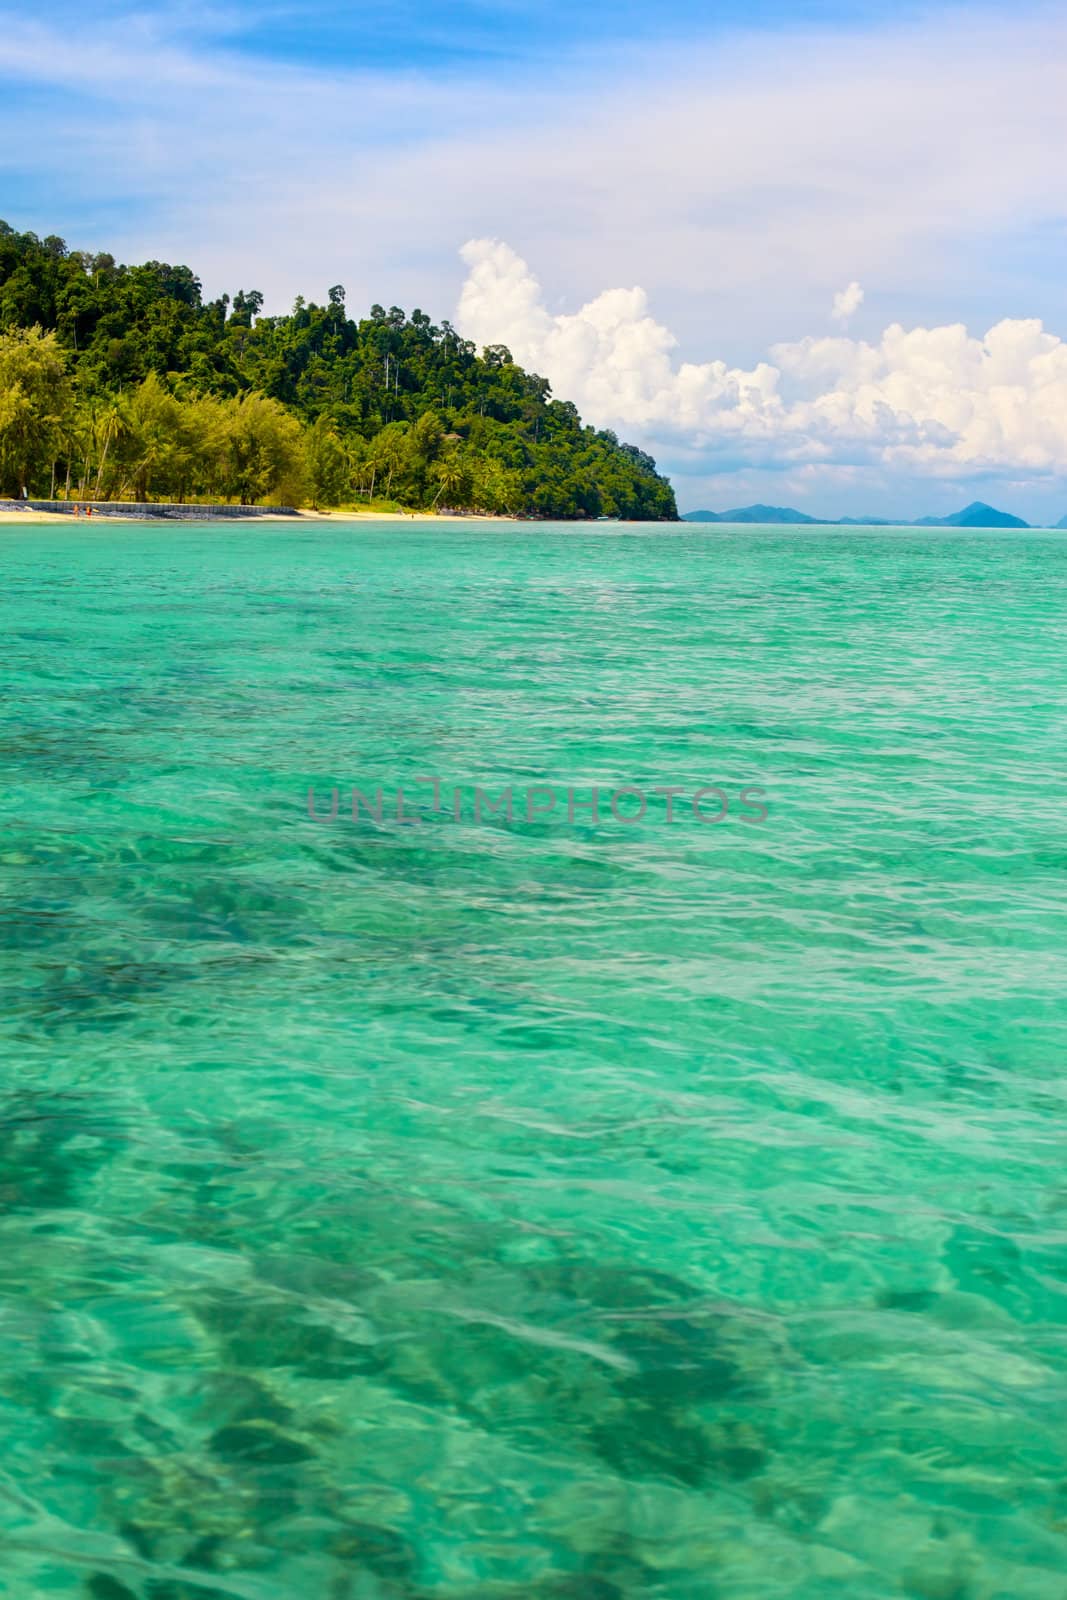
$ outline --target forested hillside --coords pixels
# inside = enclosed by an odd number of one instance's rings
[[[348,317],[343,287],[330,288],[324,306],[298,299],[290,316],[264,317],[256,290],[205,302],[192,269],[155,262],[128,268],[109,255],[70,250],[60,238],[21,234],[0,221],[0,495],[68,493],[86,498],[282,500],[332,506],[389,500],[420,509],[443,506],[554,517],[676,518],[673,490],[646,454],[582,423],[573,405],[551,397],[548,381],[519,368],[502,345],[478,352],[446,322],[436,325],[422,312],[375,306],[359,322]]]

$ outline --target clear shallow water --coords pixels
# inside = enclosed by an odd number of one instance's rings
[[[1062,790],[1067,734],[1067,536],[898,531],[426,529],[414,526],[0,530],[2,1006],[0,1100],[0,1594],[126,1600],[474,1600],[825,1600],[1062,1600],[1067,1579],[1067,1181],[1064,1177],[1067,867]],[[765,786],[766,824],[666,822],[660,798],[642,823],[310,820],[306,788],[395,786],[427,773],[459,785]]]

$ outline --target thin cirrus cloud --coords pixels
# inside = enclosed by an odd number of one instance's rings
[[[1030,303],[1007,310],[1044,315],[1058,302],[1064,263],[1058,229],[1067,210],[1061,150],[1067,139],[1063,22],[1042,12],[1014,14],[1009,25],[973,14],[965,31],[953,13],[919,24],[853,29],[678,37],[628,50],[624,41],[575,46],[525,72],[472,58],[438,71],[323,54],[318,64],[262,60],[211,11],[111,7],[57,25],[0,10],[0,172],[33,202],[10,221],[72,236],[76,242],[193,261],[212,291],[254,281],[275,309],[341,280],[355,298],[417,297],[432,312],[455,298],[455,248],[465,237],[501,236],[542,265],[549,299],[621,278],[644,283],[697,357],[703,340],[737,360],[813,325],[844,280],[865,285],[867,312],[883,297],[906,295],[924,317],[992,316],[1023,275]]]
[[[555,390],[600,422],[649,438],[681,440],[732,467],[745,463],[791,468],[832,463],[898,467],[910,475],[960,478],[978,474],[1058,476],[1067,472],[1067,344],[1033,319],[1004,319],[978,338],[960,324],[906,330],[897,322],[872,342],[842,337],[813,336],[772,346],[768,359],[742,369],[719,359],[698,363],[677,359],[678,340],[652,313],[643,288],[607,289],[573,313],[551,313],[529,266],[505,243],[486,239],[470,241],[461,252],[469,272],[458,303],[457,326],[476,343],[503,342],[520,362],[549,378]],[[839,297],[851,312],[863,295],[855,283]]]

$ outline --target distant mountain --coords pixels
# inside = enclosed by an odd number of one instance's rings
[[[1054,525],[1056,529],[1067,529],[1067,515]]]
[[[758,504],[719,513],[703,510],[686,513],[681,520],[695,522],[728,524],[726,523],[817,525],[821,520],[791,508],[772,507]]]
[[[1026,528],[1030,525],[1019,518],[998,510],[982,502],[973,502],[961,511],[946,517],[926,517],[918,520],[915,526],[936,526],[970,528]]]
[[[757,505],[717,513],[707,510],[698,510],[684,514],[680,520],[701,523],[824,526],[894,526],[890,520],[872,517],[848,517],[837,520],[816,518],[793,508]]]
[[[793,508],[774,507],[759,504],[718,513],[708,510],[697,510],[683,514],[681,520],[696,523],[826,526],[900,526],[982,528],[1026,528],[1030,525],[1019,518],[980,502],[973,502],[961,511],[946,517],[923,517],[910,524],[877,517],[845,517],[837,520],[816,518]],[[1057,526],[1067,529],[1067,516]]]

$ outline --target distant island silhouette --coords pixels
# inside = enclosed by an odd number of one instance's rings
[[[817,518],[790,507],[777,507],[758,504],[717,513],[709,510],[695,510],[683,514],[681,520],[698,523],[830,526],[899,526],[972,528],[976,529],[1027,528],[1032,525],[1022,519],[981,502],[974,502],[958,512],[944,517],[927,516],[911,519],[892,519],[876,517],[845,517],[837,519]],[[1067,529],[1067,515],[1054,527]]]

